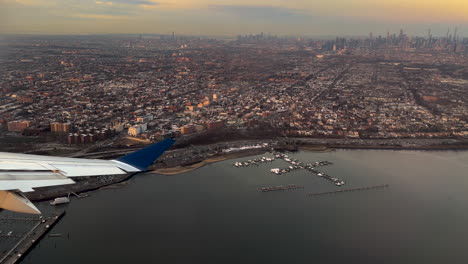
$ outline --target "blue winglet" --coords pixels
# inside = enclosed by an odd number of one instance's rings
[[[128,164],[141,170],[146,171],[150,165],[152,165],[157,158],[158,158],[168,149],[175,143],[175,139],[168,138],[159,142],[146,147],[142,149],[126,155],[116,160]]]

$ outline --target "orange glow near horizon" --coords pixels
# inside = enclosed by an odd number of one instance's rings
[[[64,33],[68,30],[74,33],[130,33],[135,32],[164,33],[164,30],[200,34],[217,34],[221,32],[227,34],[238,34],[250,29],[274,33],[292,32],[298,34],[309,33],[306,24],[321,25],[320,29],[309,29],[319,34],[347,32],[351,34],[359,34],[380,28],[383,32],[388,29],[416,25],[414,31],[419,32],[424,27],[436,27],[443,28],[459,26],[461,28],[468,27],[468,0],[329,0],[325,1],[311,0],[258,0],[253,2],[249,0],[132,0],[68,0],[0,0],[0,33]],[[115,20],[115,27],[108,22]]]

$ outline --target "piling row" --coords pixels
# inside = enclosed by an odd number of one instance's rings
[[[389,187],[388,183],[384,185],[380,185],[365,187],[348,189],[344,189],[335,191],[324,192],[318,193],[311,193],[307,195],[309,196],[319,196],[331,194],[347,192],[362,191],[369,190],[380,189]]]
[[[258,188],[258,190],[263,192],[280,191],[291,190],[298,189],[302,189],[305,187],[293,184],[289,184],[289,185],[282,186],[284,185],[276,186],[266,187]]]

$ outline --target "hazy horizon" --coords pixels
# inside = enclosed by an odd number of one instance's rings
[[[35,36],[48,37],[54,37],[69,36],[73,37],[98,36],[126,36],[137,37],[142,36],[143,38],[147,37],[168,36],[172,35],[174,33],[176,38],[179,36],[186,37],[194,37],[220,39],[234,39],[239,36],[258,35],[262,33],[266,36],[271,36],[281,38],[304,38],[320,40],[334,39],[338,37],[349,38],[364,39],[369,37],[369,34],[365,35],[334,35],[330,34],[326,35],[291,34],[287,35],[283,34],[277,34],[261,32],[243,33],[227,35],[213,34],[179,34],[176,32],[167,32],[169,33],[78,33],[74,34],[68,33],[0,33],[0,37],[5,36],[20,36],[31,37]],[[378,33],[372,32],[374,38],[381,37],[386,37],[386,33]],[[412,35],[405,32],[409,37],[427,37],[427,33],[425,34]],[[438,35],[433,33],[431,37],[438,38],[442,38],[447,35],[442,34]],[[399,31],[389,31],[390,35],[394,34],[398,36]],[[468,37],[468,35],[456,34],[463,39]]]
[[[76,0],[63,1],[55,0],[0,0],[0,34],[80,35],[109,34],[167,34],[217,36],[233,36],[241,34],[254,34],[262,32],[266,34],[285,36],[367,36],[371,32],[376,36],[380,35],[384,36],[389,32],[398,34],[400,29],[413,36],[427,36],[429,28],[434,36],[445,36],[449,27],[451,35],[458,26],[458,35],[462,37],[468,36],[468,1],[460,0],[450,0],[443,2],[436,0],[415,0],[411,1],[395,0],[372,1],[368,0],[330,0],[325,2],[298,0],[259,0],[254,3],[244,0],[233,1],[197,0],[181,0],[176,2],[167,0],[116,0],[104,1],[86,0],[82,1]]]

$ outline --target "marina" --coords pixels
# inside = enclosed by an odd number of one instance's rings
[[[268,171],[276,175],[281,175],[300,169],[305,169],[331,182],[337,186],[342,186],[346,183],[344,181],[335,177],[329,175],[323,172],[316,170],[316,168],[326,166],[332,165],[333,163],[329,161],[318,161],[311,163],[304,163],[296,159],[291,158],[286,154],[278,152],[274,152],[272,157],[263,157],[251,160],[240,162],[235,162],[233,165],[236,167],[248,167],[252,165],[257,165],[264,163],[272,162],[278,159],[281,159],[290,164],[288,167],[282,168],[273,168]]]

